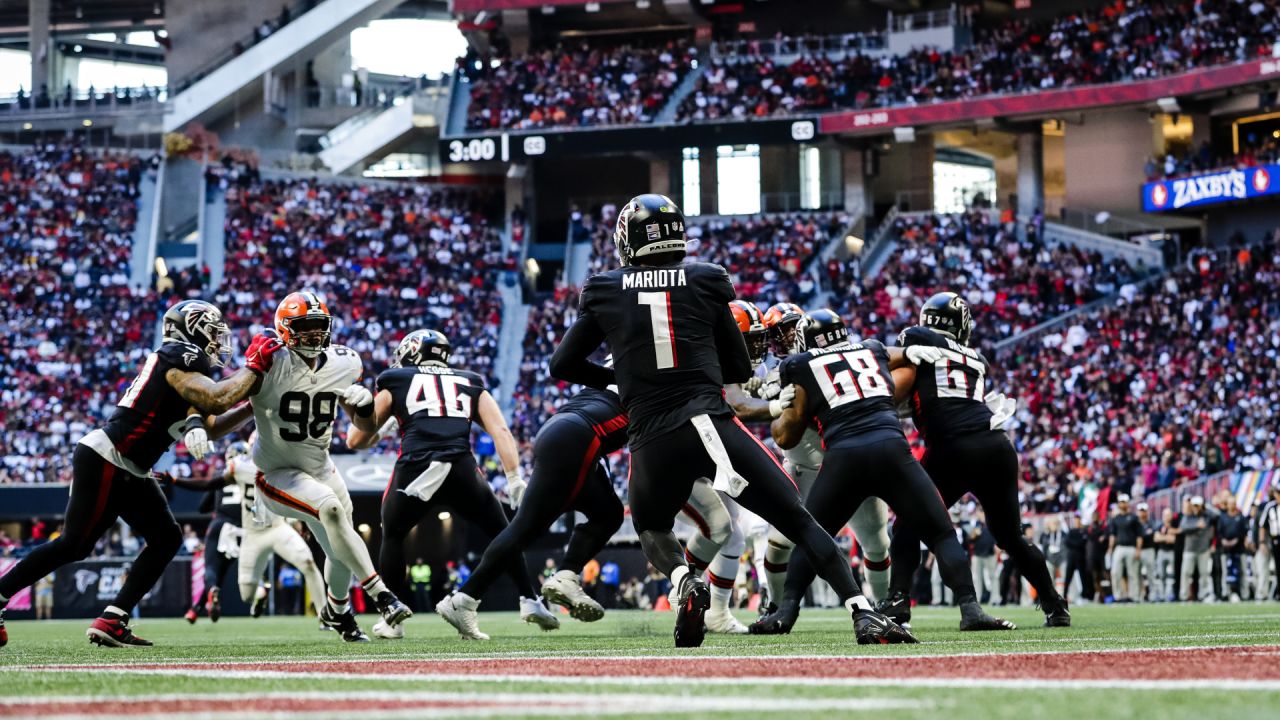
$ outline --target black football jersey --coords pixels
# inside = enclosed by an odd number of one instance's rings
[[[989,370],[989,364],[978,351],[959,344],[943,335],[925,327],[915,326],[903,331],[898,338],[901,346],[925,345],[941,348],[948,359],[939,364],[923,363],[917,367],[915,384],[911,399],[911,406],[914,422],[927,442],[942,440],[990,431],[991,412],[984,402],[986,378]]]
[[[889,357],[884,345],[873,339],[861,343],[809,351],[787,357],[780,366],[780,381],[782,385],[797,384],[805,390],[806,407],[802,409],[805,416],[813,419],[826,447],[863,444],[903,435],[893,401],[894,385],[889,366]]]
[[[588,421],[601,441],[600,454],[605,455],[621,449],[627,442],[628,417],[618,395],[613,392],[586,388],[557,409],[557,414],[570,413]]]
[[[400,423],[401,457],[415,459],[430,455],[446,457],[471,453],[470,432],[478,410],[478,399],[485,390],[484,379],[479,375],[469,371],[444,367],[423,366],[388,369],[378,376],[376,389],[390,391],[392,398],[392,412]]]
[[[182,434],[181,429],[192,406],[164,378],[172,367],[213,377],[214,371],[207,355],[193,344],[170,341],[148,356],[140,371],[119,401],[104,430],[118,452],[141,469],[150,469]]]
[[[622,403],[630,417],[630,441],[633,449],[701,414],[720,416],[733,414],[723,397],[723,376],[717,346],[717,329],[730,314],[727,304],[737,296],[725,269],[710,263],[690,262],[657,267],[629,266],[598,274],[589,279],[581,294],[579,323],[594,323],[602,332],[614,358],[614,365]]]
[[[251,499],[246,497],[245,487],[237,483],[231,483],[216,490],[214,510],[215,515],[219,516],[236,526],[239,526],[245,505],[251,505]]]

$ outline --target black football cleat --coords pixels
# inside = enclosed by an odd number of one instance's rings
[[[758,635],[768,635],[789,634],[798,618],[798,608],[795,604],[784,602],[781,607],[771,605],[772,610],[767,614],[763,615],[748,626],[748,633]]]
[[[914,644],[919,642],[911,633],[883,614],[872,610],[856,610],[853,614],[856,641],[861,645],[874,644]]]
[[[215,623],[221,618],[220,589],[215,587],[210,589],[206,606],[206,608],[210,621]]]
[[[911,599],[903,592],[894,592],[876,604],[876,611],[886,616],[898,625],[909,630],[911,617]]]
[[[699,647],[704,640],[706,629],[704,617],[710,606],[710,596],[709,587],[703,579],[691,572],[685,575],[680,587],[674,637],[676,647]]]
[[[345,642],[370,642],[370,638],[360,629],[353,613],[350,609],[342,613],[335,613],[326,605],[320,616],[320,622],[338,632]]]
[[[104,615],[94,620],[86,634],[91,643],[104,647],[148,647],[154,644],[133,634],[128,625],[129,618],[111,613],[104,613]]]
[[[250,608],[250,616],[254,618],[260,617],[265,613],[268,604],[269,592],[267,589],[270,585],[260,585],[255,591],[253,599]]]
[[[961,606],[961,619],[959,629],[963,631],[1007,631],[1016,629],[1016,625],[1010,621],[992,616],[983,611],[979,604],[975,602],[966,604]]]
[[[397,627],[405,620],[413,615],[412,611],[403,603],[397,599],[395,595],[389,591],[383,591],[377,595],[374,602],[384,622],[392,628]]]
[[[1068,606],[1068,601],[1064,598],[1060,598],[1054,606],[1045,608],[1045,627],[1071,627],[1071,617]]]

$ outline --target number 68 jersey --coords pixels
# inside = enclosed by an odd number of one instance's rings
[[[855,344],[842,344],[823,349],[817,349],[786,357],[780,368],[780,380],[783,386],[795,384],[804,389],[806,405],[802,410],[805,416],[815,421],[825,448],[861,445],[903,435],[893,401],[894,385],[889,367],[889,357],[884,345],[874,339]]]
[[[289,349],[275,353],[271,368],[263,378],[261,388],[251,401],[259,436],[253,451],[254,462],[263,473],[284,468],[299,469],[318,478],[324,477],[330,464],[329,450],[341,392],[360,379],[363,370],[361,361],[355,352],[343,346],[332,345],[317,357],[315,369],[309,368],[304,359]]]
[[[388,369],[377,377],[377,390],[389,392],[392,398],[392,411],[400,426],[401,440],[400,457],[404,460],[420,460],[428,457],[442,459],[471,454],[470,432],[477,411],[479,398],[485,390],[484,379],[476,373],[447,367],[414,366]]]

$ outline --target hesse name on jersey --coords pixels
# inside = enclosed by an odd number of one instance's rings
[[[376,389],[390,392],[392,399],[392,412],[401,425],[401,456],[411,458],[426,454],[444,456],[469,453],[471,424],[474,420],[478,399],[485,390],[484,379],[476,373],[446,367],[417,366],[390,369],[379,374]]]

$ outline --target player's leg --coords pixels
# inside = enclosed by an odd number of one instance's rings
[[[870,497],[863,501],[848,523],[862,549],[867,582],[875,599],[879,600],[887,597],[889,593],[890,557],[890,538],[888,532],[888,507],[880,498]]]
[[[325,524],[330,543],[339,560],[359,578],[363,590],[373,601],[384,621],[392,627],[397,626],[412,615],[412,611],[397,598],[386,586],[375,566],[367,546],[355,528],[353,520],[353,505],[345,482],[335,466],[329,464],[328,472],[318,479],[332,489],[339,506],[327,505],[318,508],[321,522]]]
[[[287,523],[280,523],[269,532],[270,548],[284,560],[299,570],[304,578],[318,616],[324,606],[326,591],[325,581],[315,560],[311,549],[301,535]],[[254,574],[255,579],[261,576],[261,569]],[[245,562],[242,555],[241,563]]]
[[[736,502],[728,498],[723,498],[724,505],[730,517],[730,536],[721,546],[707,569],[707,579],[710,585],[711,603],[705,620],[709,631],[722,634],[746,634],[749,630],[731,614],[730,607],[735,583],[742,555],[745,551],[746,543],[738,518],[739,508]]]
[[[681,514],[691,521],[698,531],[686,544],[685,557],[691,569],[696,572],[704,572],[715,559],[721,548],[734,532],[734,525],[730,512],[718,492],[712,488],[710,480],[704,478],[694,483],[688,500],[681,509]]]
[[[776,604],[782,599],[785,591],[785,585],[790,560],[795,544],[776,528],[772,528],[767,538],[767,544],[762,557],[763,577],[768,587],[769,603],[776,608]],[[794,480],[802,501],[807,498],[817,476],[819,468],[787,461],[784,466]]]
[[[242,601],[251,605],[251,615],[256,616],[261,615],[255,609],[256,598],[262,577],[273,551],[271,536],[275,528],[254,529],[246,529],[242,540],[237,572],[237,585]]]
[[[203,539],[203,555],[204,567],[202,575],[203,585],[200,593],[194,598],[191,606],[183,617],[189,622],[194,624],[201,613],[205,611],[208,597],[211,589],[218,585],[216,580],[218,559],[222,555],[217,551],[218,540],[222,528],[226,521],[222,516],[215,516],[210,522]]]
[[[600,553],[622,524],[625,512],[606,470],[598,460],[577,498],[573,501],[572,508],[586,516],[586,522],[577,525],[571,534],[560,569],[543,584],[540,592],[546,601],[567,607],[572,617],[589,623],[604,616],[604,608],[582,589],[580,579],[582,570],[590,559]]]
[[[429,460],[401,460],[396,463],[383,496],[381,510],[382,540],[380,545],[378,568],[385,583],[397,594],[407,594],[407,563],[404,551],[404,543],[412,530],[426,517],[430,507],[429,502],[451,467],[448,463],[434,463]]]

